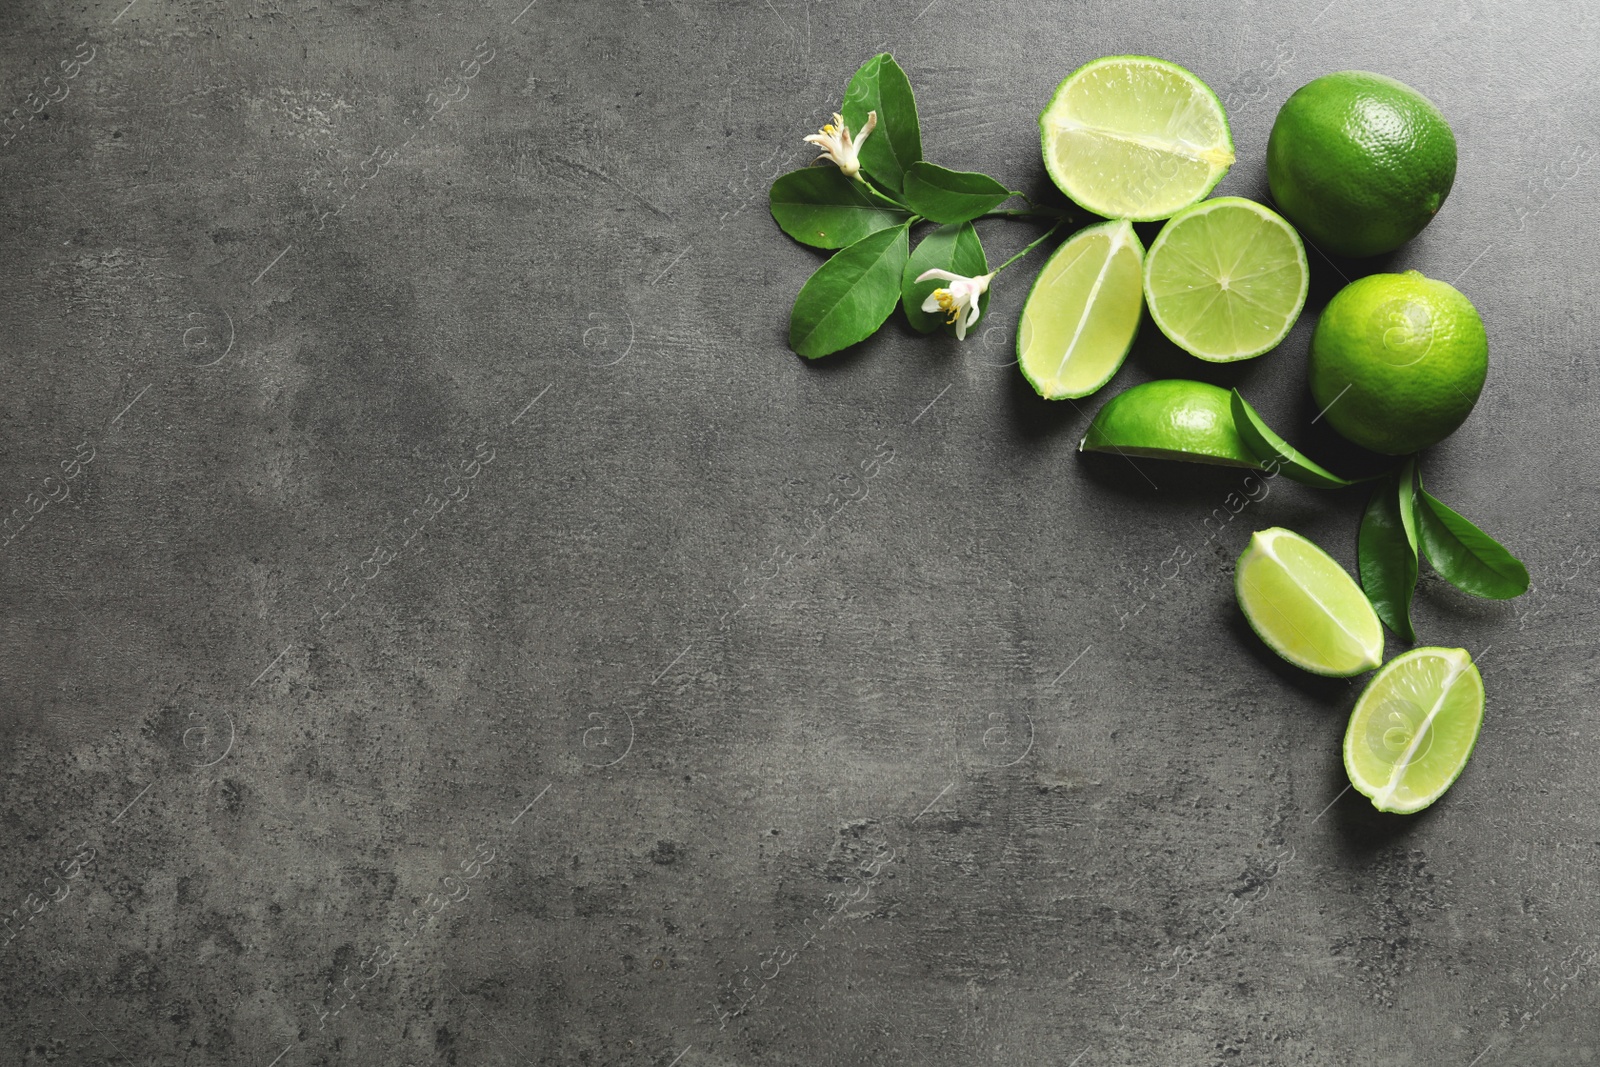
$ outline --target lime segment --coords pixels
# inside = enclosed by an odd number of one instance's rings
[[[1481,676],[1466,650],[1423,646],[1395,658],[1373,677],[1353,709],[1343,744],[1344,763],[1352,785],[1383,812],[1416,813],[1436,801],[1458,778],[1475,746],[1483,718],[1485,695]]]
[[[1305,670],[1325,676],[1347,677],[1372,669],[1382,662],[1383,636],[1380,622],[1369,601],[1347,571],[1311,541],[1285,528],[1256,531],[1236,564],[1235,587],[1238,602],[1252,628],[1280,657]]]
[[[1018,333],[1018,362],[1023,374],[1040,395],[1048,399],[1080,398],[1102,387],[1120,368],[1136,335],[1143,307],[1142,286],[1143,247],[1129,222],[1115,221],[1092,226],[1075,234],[1054,253],[1034,283],[1022,313]]]
[[[1148,221],[1163,219],[1208,195],[1234,162],[1234,149],[1222,104],[1198,77],[1174,63],[1143,56],[1111,56],[1092,61],[1072,73],[1059,86],[1039,119],[1045,166],[1053,181],[1066,195],[1091,212],[1112,218]]]
[[[1141,383],[1108,400],[1092,421],[1080,445],[1080,451],[1115,452],[1122,455],[1255,468],[1261,466],[1241,441],[1231,414],[1231,393],[1212,384],[1178,379]]]
[[[1244,198],[1222,197],[1202,202],[1172,217],[1157,237],[1145,260],[1145,289],[1153,320],[1165,335],[1184,350],[1201,359],[1221,363],[1263,355],[1281,342],[1297,320],[1309,290],[1309,268],[1301,239],[1287,222],[1269,209]]]

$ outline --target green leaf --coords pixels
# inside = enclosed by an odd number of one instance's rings
[[[866,174],[880,183],[891,193],[898,193],[902,188],[906,171],[922,157],[920,130],[914,98],[908,78],[890,54],[884,53],[870,58],[853,76],[847,88],[841,110],[845,123],[858,142],[869,112],[877,112],[877,125],[861,146],[859,159]]]
[[[930,333],[945,322],[943,313],[929,313],[921,311],[921,305],[942,282],[934,280],[919,283],[914,280],[925,271],[937,268],[975,278],[988,272],[985,254],[976,231],[970,222],[940,226],[926,236],[911,254],[903,270],[901,285],[903,306],[909,323],[921,333]],[[989,294],[987,290],[979,299],[980,321],[986,312]]]
[[[1430,564],[1447,581],[1468,594],[1491,599],[1509,599],[1520,595],[1529,589],[1529,576],[1525,566],[1496,541],[1471,522],[1423,490],[1415,509],[1422,547]]]
[[[868,192],[863,183],[847,178],[835,167],[831,165],[802,168],[782,176],[773,184],[770,194],[770,206],[773,216],[785,233],[803,244],[826,249],[843,248],[874,232],[903,224],[909,217],[906,212]]]
[[[924,161],[912,163],[906,173],[900,201],[913,212],[935,222],[945,224],[967,222],[991,210],[1014,194],[990,176],[981,173],[952,171]]]
[[[791,315],[789,342],[796,354],[815,359],[853,345],[874,333],[891,314],[900,298],[902,273],[908,258],[909,223],[870,234],[832,256],[815,271],[799,292]]]
[[[1233,417],[1240,437],[1248,450],[1267,466],[1273,466],[1292,480],[1317,488],[1341,488],[1351,486],[1353,482],[1336,475],[1310,460],[1270,429],[1235,388],[1231,400]]]
[[[1418,575],[1417,539],[1413,521],[1414,495],[1414,461],[1409,461],[1401,470],[1377,483],[1374,487],[1361,523],[1358,539],[1359,570],[1363,589],[1380,618],[1393,631],[1408,642],[1415,643],[1416,637],[1410,616],[1410,608]]]
[[[1419,537],[1417,511],[1417,493],[1420,483],[1420,474],[1416,458],[1412,455],[1396,475],[1398,480],[1397,496],[1404,533],[1411,552],[1415,555],[1419,552]]]

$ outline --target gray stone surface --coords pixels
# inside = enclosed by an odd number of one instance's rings
[[[0,911],[16,911],[0,977],[0,1063],[201,1065],[1402,1064],[1585,1064],[1597,1057],[1596,533],[1595,273],[1600,31],[1593,4],[1327,3],[608,2],[269,0],[6,4],[0,85],[18,116],[0,134],[0,439],[7,509],[38,510],[0,554],[0,679],[4,695]],[[1416,609],[1423,638],[1482,655],[1491,702],[1478,754],[1445,803],[1413,819],[1381,818],[1345,787],[1337,745],[1358,686],[1299,675],[1250,638],[1231,601],[1230,564],[1253,528],[1289,524],[1352,563],[1360,500],[1279,482],[1219,531],[1202,525],[1241,477],[1074,453],[1093,406],[1038,401],[1007,362],[1029,269],[1004,276],[975,338],[925,341],[898,325],[858,350],[812,365],[785,351],[788,304],[818,256],[783,239],[764,209],[769,180],[796,165],[860,60],[892,49],[917,85],[929,156],[1045,192],[1033,120],[1058,79],[1095,55],[1136,50],[1184,62],[1228,98],[1240,160],[1219,191],[1263,196],[1265,140],[1279,101],[1310,77],[1351,66],[1397,75],[1440,103],[1461,140],[1461,171],[1448,205],[1417,242],[1377,264],[1316,262],[1309,313],[1277,353],[1235,369],[1199,366],[1148,331],[1112,388],[1171,374],[1246,386],[1268,417],[1334,466],[1358,461],[1314,427],[1303,381],[1308,331],[1343,273],[1406,266],[1459,282],[1487,319],[1493,366],[1479,410],[1425,462],[1430,486],[1525,557],[1536,589],[1519,603],[1474,602],[1427,578]],[[1009,254],[1038,230],[985,222],[990,255]]]

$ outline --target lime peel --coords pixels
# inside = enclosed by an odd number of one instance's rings
[[[1107,401],[1096,414],[1079,445],[1080,452],[1114,452],[1126,456],[1186,461],[1254,469],[1262,467],[1240,438],[1231,413],[1231,395],[1225,390],[1208,383],[1179,379],[1164,379],[1135,385]]]

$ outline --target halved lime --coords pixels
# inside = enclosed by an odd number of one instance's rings
[[[1293,227],[1269,208],[1240,197],[1219,197],[1196,205],[1172,217],[1158,235],[1145,260],[1145,291],[1151,314],[1159,329],[1179,347],[1205,361],[1224,362],[1254,358],[1276,347],[1295,324],[1308,294],[1309,270],[1303,244]]]
[[[1076,233],[1054,253],[1033,284],[1022,313],[1017,336],[1018,362],[1024,376],[1040,395],[1048,399],[1079,398],[1097,390],[1114,375],[1123,362],[1136,335],[1143,308],[1142,285],[1143,247],[1130,223],[1120,220],[1093,225]]]
[[[1436,801],[1458,778],[1473,751],[1482,722],[1485,698],[1482,677],[1464,648],[1419,647],[1395,658],[1371,679],[1352,711],[1343,746],[1344,763],[1352,785],[1383,812],[1414,813]]]
[[[1132,456],[1256,468],[1261,466],[1241,441],[1231,414],[1231,393],[1219,387],[1196,381],[1170,379],[1147,382],[1131,387],[1105,403],[1093,419],[1080,444],[1080,451],[1106,451]]]
[[[1039,119],[1045,167],[1056,185],[1083,208],[1106,217],[1143,221],[1161,220],[1208,195],[1235,161],[1234,149],[1223,107],[1215,95],[1199,78],[1176,64],[1146,56],[1108,56],[1079,67],[1060,84]]]
[[[1246,619],[1262,640],[1285,660],[1305,670],[1325,676],[1349,677],[1371,669],[1382,663],[1383,635],[1380,621],[1366,596],[1344,568],[1314,543],[1283,527],[1256,531],[1235,565],[1235,592]]]

